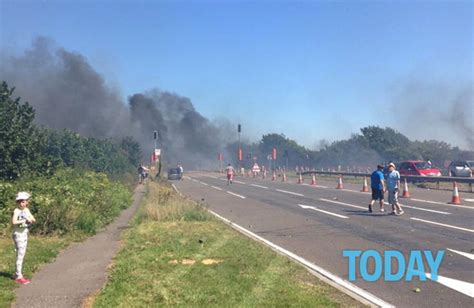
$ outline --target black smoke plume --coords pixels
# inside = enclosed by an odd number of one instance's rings
[[[170,164],[182,163],[187,169],[199,167],[215,167],[217,154],[225,145],[226,140],[221,137],[227,135],[220,130],[231,125],[224,124],[215,125],[196,111],[189,99],[172,93],[156,90],[132,95],[127,103],[123,101],[119,92],[107,85],[105,78],[98,73],[81,54],[58,47],[48,38],[40,37],[35,39],[30,49],[19,55],[3,50],[0,65],[0,79],[5,80],[12,87],[16,88],[15,93],[24,100],[29,101],[36,111],[36,120],[37,124],[56,129],[68,128],[83,135],[99,138],[120,138],[131,135],[141,144],[145,163],[148,159],[154,146],[153,131],[159,131],[158,147],[163,148],[163,158]]]

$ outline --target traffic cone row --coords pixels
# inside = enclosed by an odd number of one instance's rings
[[[457,182],[453,182],[453,194],[451,204],[457,205],[461,204],[461,201],[458,190]]]
[[[336,188],[337,189],[343,189],[342,175],[339,176],[338,184]]]
[[[367,179],[368,178],[364,177],[364,182],[361,192],[369,192],[368,186],[367,183]]]
[[[408,186],[406,178],[404,180],[404,188],[402,196],[404,198],[409,198],[410,196],[409,189],[408,191]]]

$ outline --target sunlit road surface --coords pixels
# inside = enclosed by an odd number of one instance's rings
[[[412,281],[383,282],[383,275],[377,282],[365,282],[357,270],[357,279],[352,283],[391,304],[400,307],[473,307],[474,273],[474,203],[470,200],[474,198],[472,193],[462,193],[463,206],[447,204],[451,199],[451,193],[447,191],[411,190],[411,199],[400,199],[405,211],[403,216],[390,215],[391,210],[387,204],[384,213],[380,212],[377,203],[372,214],[368,213],[367,206],[370,200],[370,193],[361,193],[358,185],[345,184],[343,190],[335,189],[336,183],[318,181],[317,186],[296,184],[294,179],[286,183],[249,177],[236,177],[233,184],[227,185],[224,174],[196,172],[188,174],[184,181],[172,181],[178,190],[185,195],[208,205],[211,210],[262,237],[344,279],[348,280],[348,259],[341,256],[344,249],[369,250],[400,250],[405,256],[407,261],[410,250],[431,250],[435,255],[438,250],[445,250],[446,254],[439,270],[440,279],[436,282],[429,280],[422,282],[416,278]],[[374,271],[369,261],[369,273]],[[426,273],[430,268],[425,264]]]

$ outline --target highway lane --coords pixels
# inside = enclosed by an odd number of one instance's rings
[[[225,217],[252,230],[270,240],[347,279],[347,259],[342,257],[342,249],[376,249],[380,251],[388,249],[397,249],[407,254],[412,249],[444,250],[449,248],[462,252],[471,252],[473,235],[472,220],[474,212],[467,208],[453,208],[449,205],[417,203],[413,206],[436,211],[432,212],[406,208],[406,215],[398,217],[379,213],[369,214],[365,208],[371,195],[330,188],[326,189],[294,184],[266,181],[250,178],[238,178],[234,184],[228,186],[219,174],[190,174],[193,179],[180,182],[176,184],[182,192],[198,200],[204,199],[211,208]],[[472,298],[434,282],[397,282],[385,283],[381,281],[370,283],[362,281],[360,277],[355,283],[359,286],[390,302],[400,306],[414,305],[419,306],[463,304],[468,306],[472,304]],[[457,253],[447,252],[440,270],[440,275],[473,283],[473,261]],[[415,220],[411,218],[440,223],[464,229],[456,229]],[[413,292],[414,287],[421,287],[423,296]],[[303,208],[299,205],[313,206],[318,210]]]

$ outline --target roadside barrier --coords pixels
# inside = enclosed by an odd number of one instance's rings
[[[452,201],[449,203],[456,205],[460,205],[461,203],[461,201],[458,190],[457,182],[454,182],[453,185],[453,192]]]
[[[367,181],[367,177],[364,177],[364,182],[363,186],[361,190],[361,192],[369,192]]]

